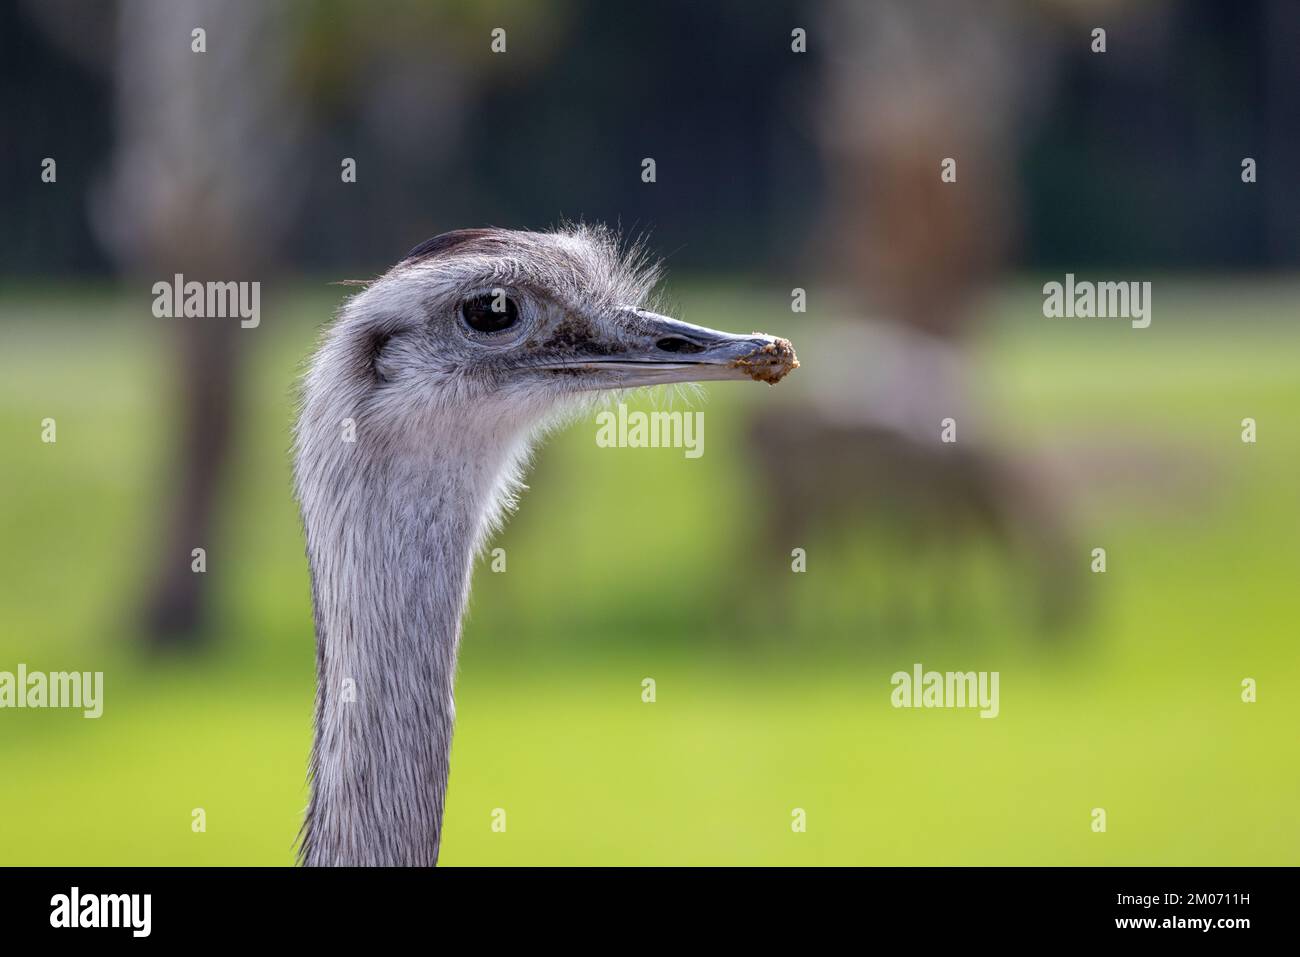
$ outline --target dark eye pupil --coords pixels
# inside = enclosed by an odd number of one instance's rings
[[[518,319],[518,309],[514,300],[504,295],[486,294],[466,301],[462,307],[462,314],[469,327],[481,332],[496,332],[504,330],[515,324]]]

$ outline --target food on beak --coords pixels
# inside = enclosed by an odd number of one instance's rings
[[[777,338],[732,361],[730,365],[743,371],[756,381],[766,382],[770,385],[777,383],[800,364],[790,341],[782,338]]]

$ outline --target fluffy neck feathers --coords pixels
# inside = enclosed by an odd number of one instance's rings
[[[300,425],[297,484],[306,532],[316,624],[318,675],[315,737],[311,761],[312,794],[301,838],[300,859],[307,865],[433,865],[438,856],[454,716],[453,689],[461,618],[468,598],[471,563],[481,542],[508,503],[527,444],[518,433],[475,434],[435,423],[422,424],[418,449],[378,445],[358,420],[356,443],[342,442],[329,414],[312,428],[310,402]]]

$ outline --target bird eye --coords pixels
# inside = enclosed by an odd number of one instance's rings
[[[461,311],[465,322],[474,330],[486,333],[500,332],[513,326],[518,320],[519,314],[516,301],[499,291],[470,298],[462,304]]]

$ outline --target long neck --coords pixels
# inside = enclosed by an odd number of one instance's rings
[[[473,550],[484,519],[483,492],[494,483],[476,470],[447,468],[445,453],[441,465],[429,458],[397,460],[347,471],[336,490],[303,503],[316,618],[318,678],[311,798],[301,840],[300,857],[308,865],[434,865],[438,856],[454,718],[453,687],[461,618],[468,595]]]

